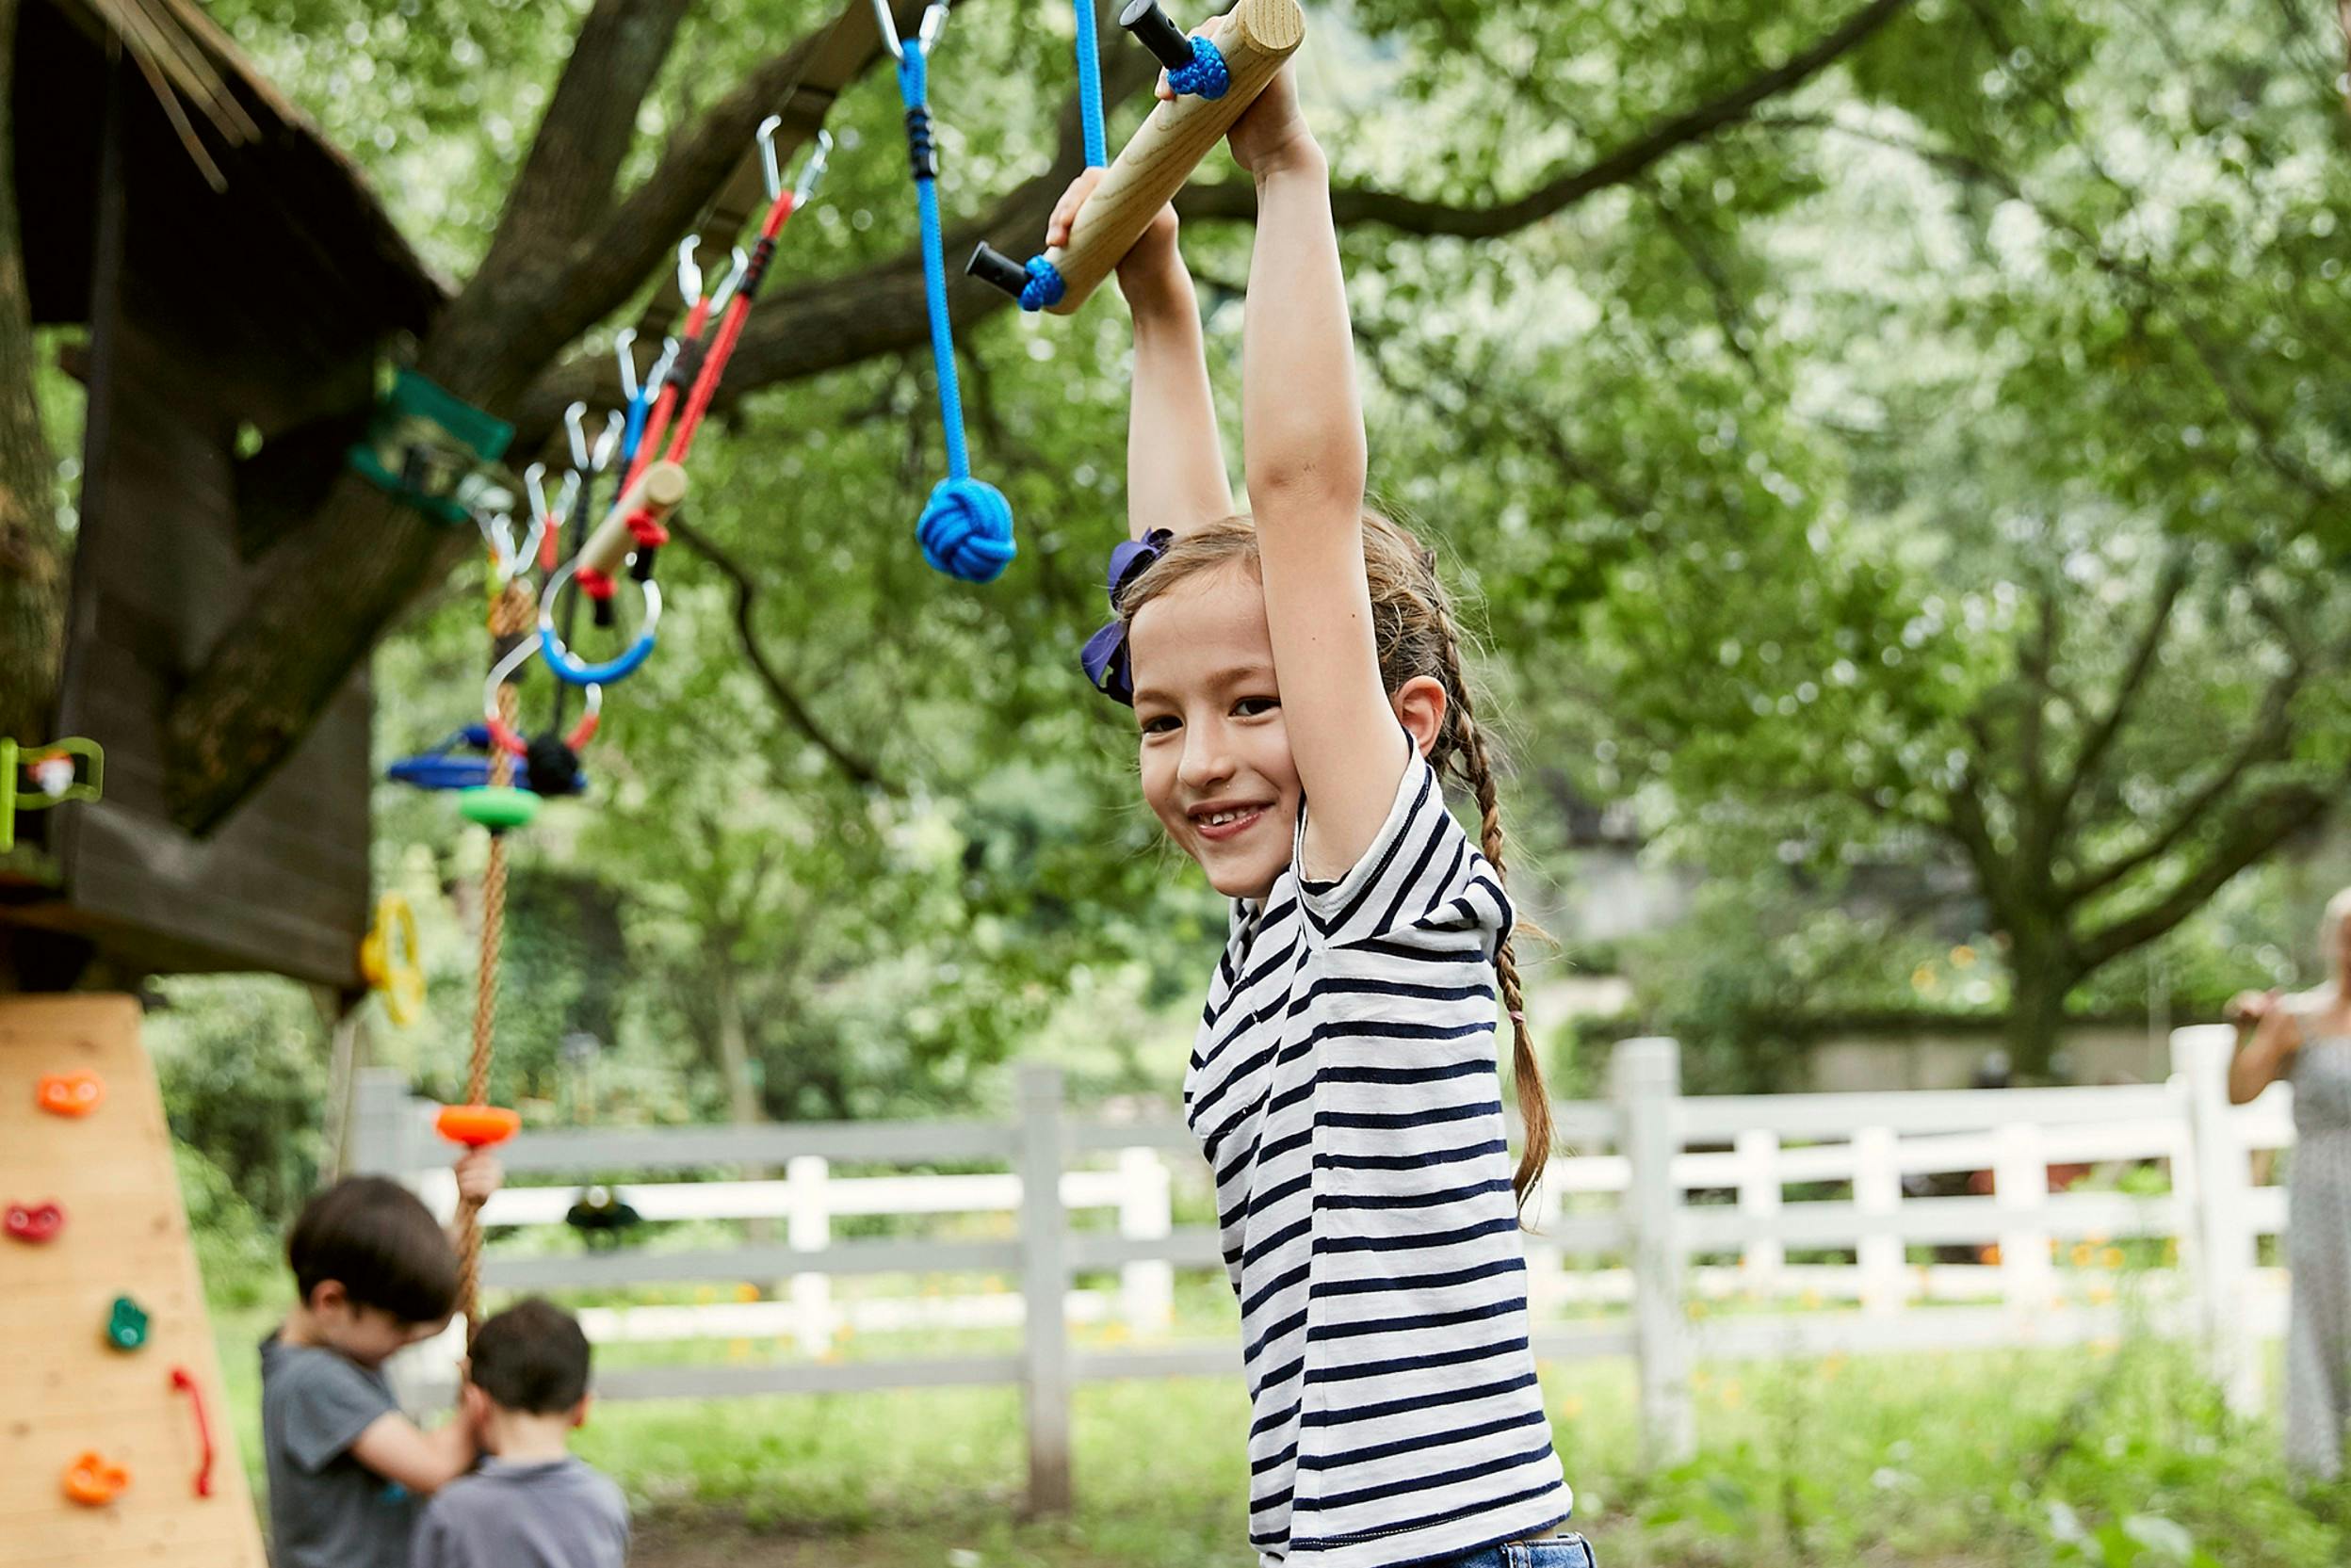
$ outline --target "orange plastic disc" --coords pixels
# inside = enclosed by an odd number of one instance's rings
[[[510,1140],[520,1128],[519,1113],[495,1106],[445,1106],[436,1116],[436,1130],[444,1139],[474,1148],[493,1146]]]

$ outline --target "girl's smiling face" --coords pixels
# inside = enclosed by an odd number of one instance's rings
[[[1128,633],[1143,795],[1172,839],[1201,865],[1214,889],[1226,897],[1263,898],[1292,858],[1302,790],[1283,720],[1263,593],[1254,573],[1238,564],[1202,573],[1152,598],[1135,613]]]

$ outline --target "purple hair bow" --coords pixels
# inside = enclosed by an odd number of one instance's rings
[[[1088,639],[1081,653],[1081,665],[1095,688],[1117,703],[1132,707],[1134,697],[1126,625],[1120,613],[1121,598],[1136,578],[1159,559],[1173,540],[1172,529],[1151,529],[1143,539],[1119,544],[1111,553],[1107,574],[1108,593],[1113,618]]]

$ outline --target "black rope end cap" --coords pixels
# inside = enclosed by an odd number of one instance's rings
[[[1028,282],[1027,267],[981,241],[965,266],[965,273],[1015,298],[1021,295]]]

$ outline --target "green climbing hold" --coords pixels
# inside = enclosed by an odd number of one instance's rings
[[[480,786],[461,791],[460,809],[467,819],[496,832],[528,826],[537,814],[541,804],[540,797],[530,791],[510,786]]]
[[[113,1301],[105,1335],[115,1349],[127,1352],[142,1349],[147,1341],[149,1330],[149,1316],[129,1296],[120,1296]]]

